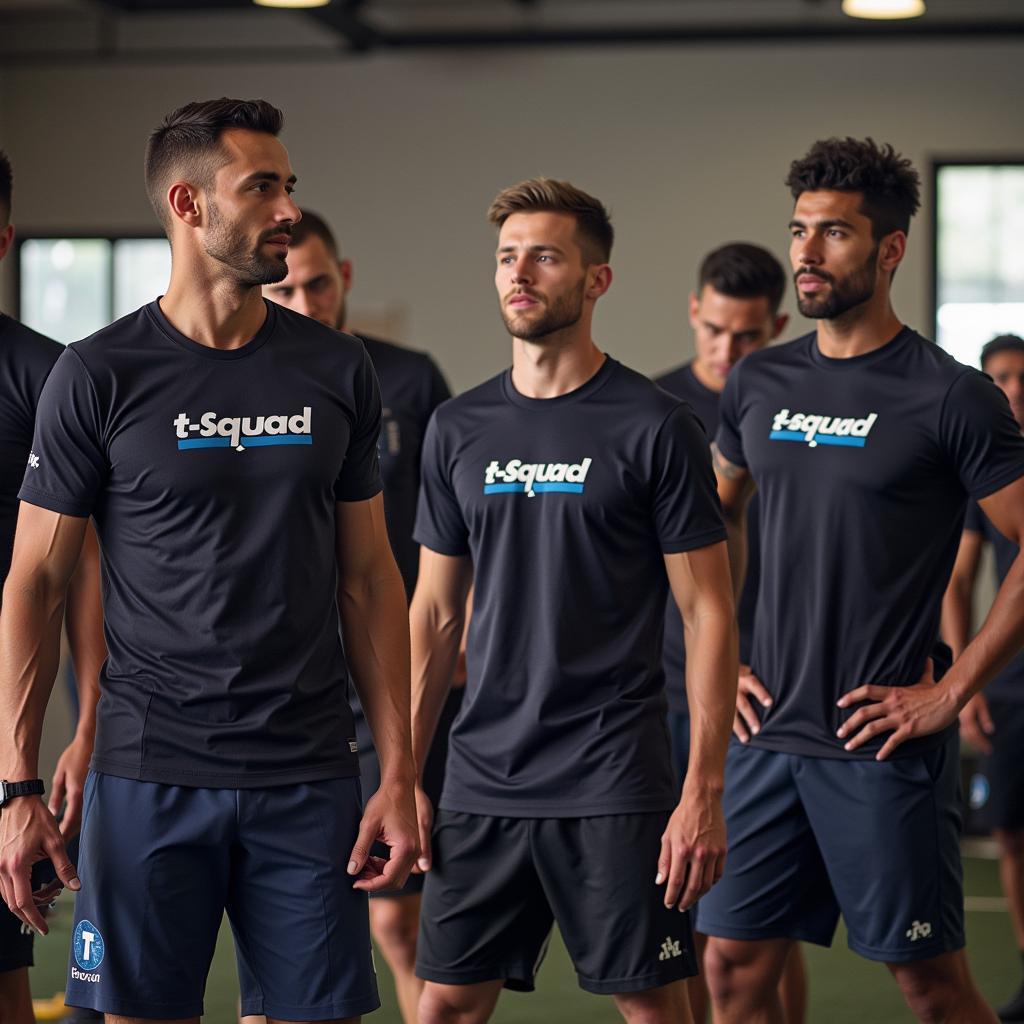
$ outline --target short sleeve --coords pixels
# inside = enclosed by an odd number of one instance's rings
[[[972,499],[968,502],[963,530],[980,534],[985,534],[985,516],[978,503]]]
[[[108,477],[109,465],[103,434],[99,400],[85,365],[72,347],[58,359],[42,390],[37,408],[32,447],[19,497],[23,501],[66,515],[84,518],[92,513],[101,489]]]
[[[695,416],[686,405],[680,405],[668,416],[660,428],[654,446],[651,474],[654,524],[663,553],[677,553],[711,545],[726,538],[706,436]]]
[[[452,484],[450,460],[445,453],[441,427],[436,412],[429,422],[423,445],[421,468],[421,478],[414,537],[417,542],[437,553],[455,556],[469,553],[468,529]]]
[[[354,399],[356,414],[345,458],[334,487],[335,499],[340,502],[364,501],[381,492],[383,486],[380,472],[378,442],[381,429],[382,407],[379,385],[369,357],[361,345],[363,359],[354,377]]]
[[[958,377],[947,393],[940,416],[940,442],[967,492],[975,499],[984,498],[1024,475],[1024,439],[1002,391],[986,375],[974,370],[968,370]]]
[[[740,371],[743,365],[739,363],[727,377],[719,409],[719,424],[714,440],[721,454],[732,464],[745,468],[747,463],[743,448],[740,417]]]

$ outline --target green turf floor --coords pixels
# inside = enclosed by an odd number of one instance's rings
[[[912,1021],[885,969],[848,952],[842,927],[831,950],[806,946],[810,989],[808,1024],[895,1024]],[[504,993],[494,1018],[495,1024],[536,1024],[541,1021],[562,1024],[610,1024],[620,1021],[609,999],[580,992],[562,943],[554,941],[533,994]],[[968,948],[973,970],[984,995],[991,1001],[999,1002],[1015,989],[1020,979],[1021,965],[1005,910],[969,910],[967,916]],[[34,994],[48,996],[64,987],[71,901],[64,900],[48,937],[36,941],[37,966],[32,973]],[[213,1024],[230,1024],[234,1019],[236,977],[229,931],[224,928],[210,975],[204,1020]],[[994,897],[1000,895],[995,862],[969,858],[965,860],[965,889],[968,897]],[[384,1008],[366,1019],[373,1024],[400,1024],[389,977],[378,954]]]

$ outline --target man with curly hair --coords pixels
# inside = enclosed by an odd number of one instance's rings
[[[887,965],[919,1021],[996,1022],[971,979],[964,948],[956,721],[959,711],[1019,648],[1024,622],[1024,559],[1010,567],[989,620],[954,665],[938,638],[941,599],[954,561],[968,498],[973,496],[998,529],[1016,544],[1024,533],[1024,442],[1004,396],[984,374],[960,364],[898,320],[890,300],[891,281],[905,254],[910,220],[919,205],[919,174],[892,147],[848,138],[819,141],[791,167],[787,182],[794,199],[790,254],[800,313],[817,321],[816,330],[796,341],[749,355],[728,377],[713,454],[734,550],[743,547],[743,506],[754,484],[761,494],[761,574],[750,670],[770,696],[746,742],[734,742],[727,763],[725,800],[731,854],[722,881],[700,904],[698,928],[711,937],[705,963],[719,1023],[781,1022],[777,982],[794,940],[829,944],[841,912],[854,951]]]

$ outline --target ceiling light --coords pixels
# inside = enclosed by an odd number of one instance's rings
[[[271,8],[296,9],[304,9],[328,6],[331,0],[252,0],[256,5]]]
[[[883,20],[894,20],[918,17],[925,13],[925,0],[842,0],[842,13],[852,17]]]

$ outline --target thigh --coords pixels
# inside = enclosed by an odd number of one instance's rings
[[[366,894],[353,888],[354,879],[347,874],[348,855],[356,838],[362,813],[358,778],[341,779],[239,791],[239,826],[232,864],[228,911],[236,941],[243,1014],[298,1021],[342,1019],[368,1013],[379,1006],[370,942]]]
[[[829,946],[838,920],[838,908],[818,846],[793,775],[794,756],[750,747],[733,740],[728,753],[723,804],[727,822],[728,848],[724,876],[699,903],[696,926],[700,932],[721,938],[747,940],[791,938]]]
[[[796,776],[848,930],[850,948],[870,959],[893,963],[928,959],[961,948],[964,944],[962,875],[959,848],[960,825],[958,741],[955,736],[933,750],[884,762],[803,758]]]
[[[698,973],[689,914],[664,906],[664,888],[655,884],[661,837],[670,814],[666,812],[567,819],[540,819],[534,822],[534,859],[563,938],[575,966],[581,988],[598,994],[622,994],[659,988]]]
[[[200,1016],[207,972],[213,954],[227,890],[229,850],[234,822],[233,791],[169,786],[90,773],[84,797],[85,808],[78,871],[83,886],[76,897],[66,1003],[125,1017],[184,1019]]]
[[[444,986],[469,985],[500,980],[509,988],[525,991],[533,990],[535,974],[546,951],[553,918],[534,866],[529,841],[530,819],[492,817],[439,810],[432,839],[433,863],[425,884],[417,949],[416,976]]]
[[[990,701],[990,709],[996,730],[992,737],[993,753],[979,758],[979,772],[986,777],[988,785],[987,801],[981,810],[981,819],[989,829],[1024,830],[1024,760],[1019,753],[1024,746],[1024,703]]]

